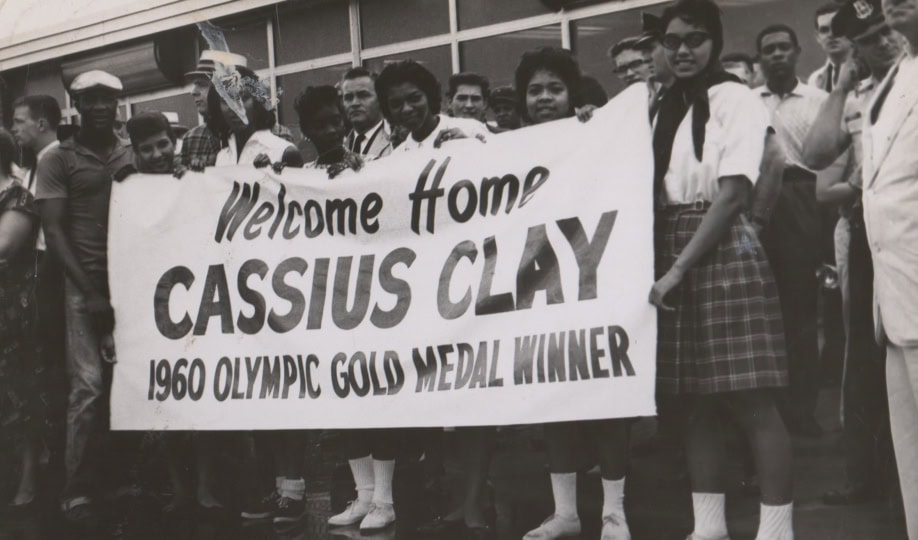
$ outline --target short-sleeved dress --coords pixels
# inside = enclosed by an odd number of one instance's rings
[[[38,221],[32,196],[26,188],[17,182],[0,192],[0,216],[10,212],[20,212],[30,217],[35,226],[31,237],[13,259],[0,267],[0,445],[11,442],[14,446],[24,441],[27,436],[42,434],[47,426],[50,399],[45,382],[48,373],[39,362],[34,335],[36,263],[34,247]]]
[[[783,330],[778,294],[767,258],[755,233],[743,215],[739,215],[719,244],[687,272],[682,282],[666,299],[676,310],[658,312],[658,342],[657,391],[664,394],[710,394],[760,388],[787,386],[787,373]],[[710,118],[707,122],[702,162],[695,157],[691,132],[692,114],[690,109],[676,132],[669,168],[664,179],[663,207],[658,212],[655,232],[657,273],[659,278],[670,268],[693,236],[718,192],[720,177],[744,176],[754,183],[758,177],[769,120],[767,111],[758,98],[743,85],[727,81],[709,88]]]

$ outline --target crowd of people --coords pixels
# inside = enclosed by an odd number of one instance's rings
[[[725,27],[713,0],[677,0],[608,50],[612,70],[625,84],[646,86],[653,134],[656,281],[647,296],[658,311],[657,386],[660,436],[682,449],[691,486],[695,540],[728,538],[725,504],[726,429],[738,430],[745,442],[746,482],[762,496],[758,539],[783,540],[794,538],[791,436],[817,437],[823,432],[814,415],[823,365],[834,348],[843,356],[842,407],[847,484],[823,495],[827,504],[853,504],[884,497],[898,480],[910,538],[918,538],[918,205],[918,111],[918,0],[848,0],[825,5],[813,15],[814,32],[828,59],[804,84],[796,68],[800,47],[796,29],[783,24],[765,26],[757,36],[755,55],[723,50]],[[9,507],[22,513],[35,506],[42,453],[60,456],[65,480],[60,499],[65,518],[82,527],[95,523],[100,463],[115,442],[106,428],[115,318],[109,299],[106,254],[109,200],[113,181],[127,181],[134,172],[178,176],[223,164],[326,169],[329,179],[390,154],[440,146],[452,139],[499,137],[502,132],[575,116],[585,123],[608,98],[598,82],[582,73],[571,50],[543,48],[522,54],[511,86],[490,89],[487,77],[471,72],[452,74],[445,87],[424,65],[407,59],[389,64],[378,74],[356,66],[336,85],[308,87],[294,102],[305,144],[298,146],[276,116],[277,99],[239,54],[205,50],[187,82],[202,122],[179,139],[161,112],[137,113],[126,122],[127,142],[114,133],[121,80],[101,70],[78,74],[68,89],[81,120],[78,131],[58,141],[62,110],[52,97],[32,94],[15,101],[11,132],[0,131],[0,436],[16,453],[18,483]],[[305,518],[304,433],[297,431],[245,433],[171,433],[161,437],[174,498],[162,511],[223,508],[226,502],[214,485],[214,454],[225,436],[244,437],[273,479],[240,509],[241,519],[292,523]],[[598,465],[602,486],[602,540],[630,539],[624,502],[630,419],[543,424],[554,512],[523,537],[527,540],[564,538],[578,535],[577,472]],[[394,525],[402,511],[392,493],[397,461],[416,462],[439,443],[436,430],[396,429],[342,431],[336,441],[354,479],[353,501],[329,519],[328,526],[380,530]],[[496,427],[456,428],[465,481],[455,506],[419,528],[422,539],[460,532],[467,538],[494,538],[486,512],[486,486]]]

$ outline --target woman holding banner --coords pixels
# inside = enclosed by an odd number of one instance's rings
[[[791,449],[788,434],[776,409],[774,389],[788,384],[780,308],[772,272],[758,239],[742,212],[759,172],[769,121],[767,112],[753,92],[722,70],[718,61],[723,45],[723,28],[718,7],[710,0],[680,0],[663,11],[665,57],[677,80],[661,99],[654,120],[654,135],[657,280],[648,298],[658,309],[657,401],[670,400],[683,433],[690,475],[695,522],[691,539],[723,539],[728,538],[724,507],[724,476],[725,450],[719,410],[723,406],[735,416],[751,444],[761,485],[761,514],[757,538],[792,539]]]
[[[631,538],[623,507],[625,475],[628,463],[629,419],[611,419],[606,420],[553,423],[544,425],[555,508],[554,513],[538,527],[525,535],[524,540],[545,540],[580,535],[581,525],[576,505],[577,473],[583,463],[580,449],[587,445],[594,448],[599,461],[603,489],[602,528],[602,540],[626,540]],[[516,70],[515,81],[520,103],[525,104],[522,115],[530,123],[539,124],[574,116],[576,107],[581,105],[582,76],[578,64],[570,51],[553,48],[542,48],[524,54]]]

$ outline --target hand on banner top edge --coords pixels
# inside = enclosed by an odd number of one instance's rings
[[[181,164],[176,164],[173,170],[173,177],[177,179],[181,179],[188,171],[194,169],[187,168]]]
[[[271,164],[271,167],[273,171],[277,174],[281,174],[284,169],[287,165],[285,162],[281,161],[279,162],[275,162]]]
[[[448,128],[450,129],[445,129],[439,132],[433,142],[434,148],[440,148],[443,142],[450,140],[469,138],[468,135],[458,128]],[[476,134],[474,137],[484,144],[486,141],[485,137],[480,134]]]
[[[115,353],[113,334],[109,333],[103,336],[100,340],[100,353],[104,361],[110,364],[118,363]]]
[[[133,164],[129,164],[122,167],[112,175],[112,179],[117,182],[121,182],[131,175],[138,172],[137,168]]]
[[[254,168],[263,168],[268,166],[272,164],[269,156],[264,153],[260,153],[254,158],[253,163]]]
[[[585,123],[592,119],[594,111],[598,108],[594,105],[588,104],[581,107],[575,108],[575,112],[576,116],[581,123]]]
[[[655,282],[651,289],[649,296],[649,302],[658,308],[667,311],[673,311],[676,309],[664,301],[666,297],[682,280],[684,276],[683,272],[673,267],[661,278]]]
[[[327,168],[327,172],[329,179],[333,179],[347,169],[351,169],[356,172],[362,169],[365,163],[364,157],[351,151],[347,151],[342,162],[333,164]]]

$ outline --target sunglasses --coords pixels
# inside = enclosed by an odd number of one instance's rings
[[[629,71],[636,70],[650,62],[646,59],[637,59],[628,63],[616,66],[613,70],[614,73],[618,75],[623,75]]]
[[[683,36],[669,33],[664,35],[661,42],[664,48],[674,51],[680,49],[683,44],[692,49],[698,48],[712,38],[707,32],[695,31],[697,32],[691,32]]]

